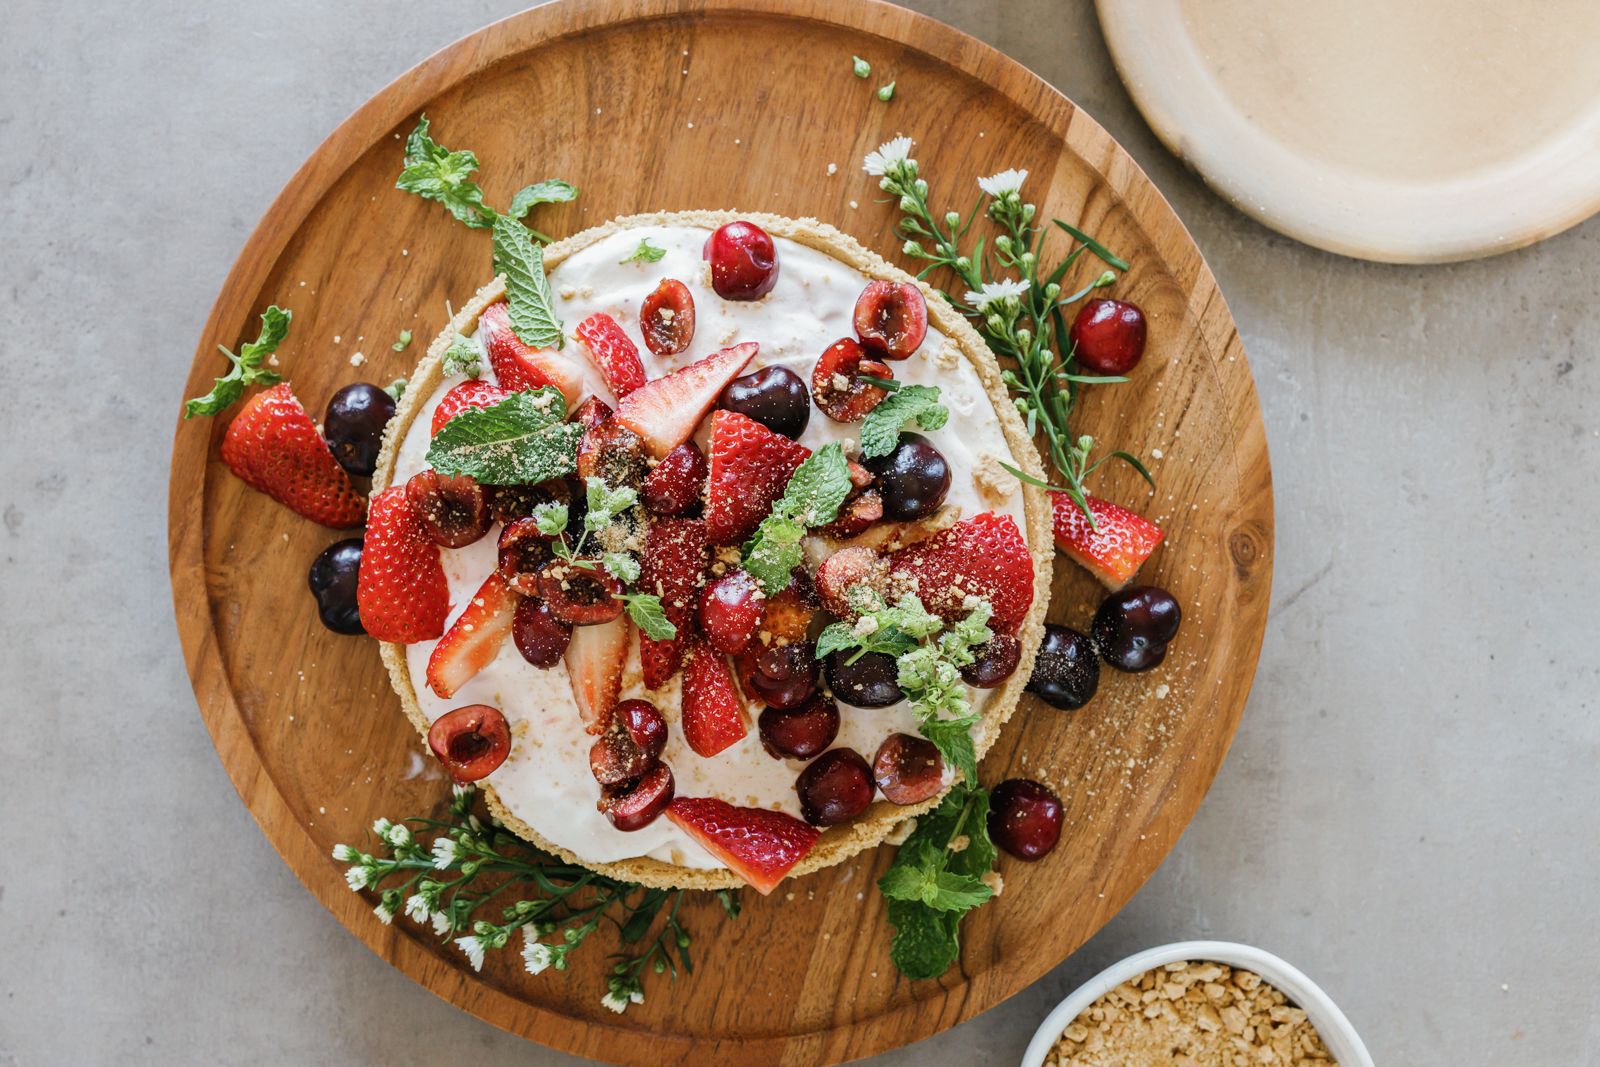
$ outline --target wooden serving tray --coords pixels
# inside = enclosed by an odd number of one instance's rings
[[[578,203],[539,210],[533,224],[559,236],[632,211],[728,208],[817,216],[885,253],[896,250],[894,209],[859,168],[862,156],[893,135],[910,134],[937,201],[970,206],[976,177],[1014,166],[1029,169],[1026,192],[1042,214],[1080,224],[1135,264],[1114,290],[1150,315],[1151,348],[1132,385],[1091,389],[1078,417],[1081,429],[1150,459],[1160,488],[1152,495],[1130,470],[1105,467],[1094,488],[1159,520],[1169,536],[1142,576],[1173,591],[1185,609],[1184,629],[1162,669],[1139,677],[1104,671],[1097,700],[1073,714],[1027,700],[981,768],[988,784],[1019,774],[1051,781],[1067,805],[1061,847],[1041,864],[1003,861],[1004,895],[966,921],[962,962],[936,982],[907,982],[887,959],[889,932],[873,883],[891,857],[888,848],[795,882],[769,900],[747,892],[743,917],[728,923],[712,899],[686,906],[698,967],[690,980],[649,982],[646,1002],[618,1017],[599,1004],[603,944],[574,956],[574,971],[528,976],[512,950],[475,975],[459,952],[403,918],[384,927],[328,854],[336,841],[363,842],[371,820],[437,810],[447,790],[391,693],[373,642],[325,632],[303,583],[311,558],[340,535],[303,520],[234,479],[216,458],[227,417],[178,422],[170,487],[170,560],[180,634],[200,708],[228,773],[275,848],[318,899],[377,953],[439,996],[503,1028],[563,1050],[619,1063],[818,1064],[853,1059],[931,1035],[997,1004],[1061,962],[1118,911],[1176,843],[1225,755],[1252,680],[1267,613],[1273,539],[1270,473],[1261,414],[1241,344],[1209,268],[1168,205],[1106,132],[1045,83],[986,46],[924,16],[865,0],[604,0],[556,3],[520,14],[450,46],[397,80],[342,124],[302,167],[261,221],[230,273],[200,339],[185,395],[202,393],[223,367],[214,346],[254,335],[256,312],[272,301],[294,309],[294,325],[279,358],[299,397],[316,413],[341,383],[404,376],[446,315],[490,276],[488,237],[454,223],[440,206],[394,190],[405,135],[425,108],[441,143],[478,152],[488,201],[502,205],[526,181],[563,176],[583,188]],[[1050,618],[1086,628],[1101,592],[1085,572],[1059,563]],[[871,81],[851,77],[852,53],[872,60]],[[899,93],[886,105],[872,91],[893,77]],[[401,328],[418,340],[401,354],[389,349]]]

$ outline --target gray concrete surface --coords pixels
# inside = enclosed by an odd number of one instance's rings
[[[1600,221],[1502,259],[1425,270],[1374,266],[1323,255],[1266,231],[1220,203],[1158,147],[1117,83],[1085,0],[923,0],[917,5],[994,44],[1050,79],[1110,127],[1173,201],[1213,264],[1247,340],[1270,431],[1279,507],[1277,593],[1258,682],[1232,754],[1204,808],[1163,869],[1103,933],[1034,987],[972,1023],[872,1062],[877,1065],[1013,1063],[1042,1014],[1082,978],[1133,950],[1178,938],[1225,937],[1260,944],[1303,966],[1343,1005],[1382,1064],[1592,1064],[1600,1062],[1600,720],[1595,693],[1600,677],[1600,491]],[[195,338],[227,267],[272,195],[333,125],[390,79],[446,42],[518,6],[494,1],[128,3],[8,3],[0,46],[0,373],[0,604],[4,706],[0,755],[0,1064],[462,1062],[553,1065],[578,1062],[495,1031],[424,992],[368,952],[305,893],[265,842],[221,770],[192,703],[170,618],[163,525],[170,425]]]

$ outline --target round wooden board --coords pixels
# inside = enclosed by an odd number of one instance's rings
[[[446,789],[401,714],[372,642],[322,630],[303,584],[311,557],[337,538],[242,485],[216,459],[226,417],[178,423],[170,491],[170,557],[179,629],[199,704],[226,768],[269,839],[317,898],[380,955],[435,993],[505,1029],[572,1052],[617,1063],[816,1064],[849,1060],[925,1037],[992,1007],[1058,964],[1119,910],[1165,856],[1198,806],[1226,752],[1252,680],[1266,617],[1271,576],[1272,500],[1264,431],[1248,366],[1229,313],[1197,248],[1142,172],[1095,122],[1022,67],[950,28],[896,7],[859,0],[607,0],[551,4],[510,18],[445,49],[385,89],[332,133],[273,204],[232,269],[201,337],[186,394],[202,393],[222,367],[214,346],[254,334],[254,314],[273,301],[296,313],[281,365],[312,411],[348,380],[386,381],[408,372],[420,350],[390,351],[401,328],[426,341],[489,274],[488,237],[454,223],[439,206],[393,190],[404,136],[425,108],[441,143],[478,152],[488,201],[501,204],[526,181],[559,175],[583,187],[578,203],[539,210],[533,224],[561,235],[627,212],[726,207],[820,217],[884,252],[895,248],[893,209],[858,167],[864,154],[895,134],[911,135],[938,202],[971,204],[974,177],[1021,165],[1041,214],[1079,224],[1135,263],[1115,291],[1147,309],[1153,342],[1135,384],[1089,391],[1079,427],[1152,460],[1160,489],[1152,495],[1128,469],[1106,467],[1094,488],[1161,521],[1169,537],[1142,576],[1173,591],[1185,607],[1184,629],[1161,670],[1140,677],[1103,672],[1100,696],[1071,715],[1028,700],[982,767],[989,784],[1020,773],[1054,783],[1068,812],[1061,847],[1039,865],[1004,861],[1005,895],[966,921],[962,962],[937,982],[908,983],[887,960],[888,929],[873,887],[890,849],[799,880],[768,900],[747,892],[743,917],[729,923],[710,899],[686,907],[699,967],[689,981],[652,980],[646,1002],[617,1017],[599,1004],[602,947],[578,955],[572,972],[527,976],[511,951],[474,974],[458,951],[404,920],[380,925],[366,896],[350,893],[328,851],[336,841],[363,841],[370,820],[437,810]],[[1050,618],[1085,628],[1101,591],[1083,571],[1059,563]],[[870,83],[849,76],[852,53],[874,62]],[[880,104],[872,88],[896,78],[896,100]]]

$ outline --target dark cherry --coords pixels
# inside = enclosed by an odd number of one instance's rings
[[[699,504],[705,492],[708,475],[708,466],[704,455],[696,444],[691,441],[678,446],[668,453],[644,478],[640,488],[640,499],[648,510],[657,516],[675,516],[685,514]]]
[[[1052,851],[1058,842],[1062,826],[1063,810],[1060,799],[1046,786],[1030,779],[1011,779],[1001,783],[991,792],[988,830],[994,843],[1016,858],[1027,861],[1037,861]]]
[[[530,516],[539,505],[552,502],[569,505],[571,493],[566,481],[560,478],[533,485],[485,486],[492,520],[505,524]]]
[[[1021,649],[1020,641],[1014,636],[996,633],[988,642],[974,650],[976,661],[961,668],[960,673],[966,683],[978,688],[991,689],[999,686],[1016,671],[1020,661]]]
[[[717,651],[732,655],[740,654],[750,647],[765,616],[766,599],[754,578],[742,569],[734,569],[710,581],[701,592],[697,615],[700,627],[711,647]]]
[[[897,446],[889,455],[865,460],[865,465],[876,474],[876,487],[882,496],[885,515],[892,520],[910,522],[930,516],[943,504],[951,483],[951,470],[942,453],[926,438],[918,433],[901,433]]]
[[[502,528],[497,545],[497,570],[514,591],[527,596],[537,596],[539,574],[548,563],[554,559],[553,538],[542,533],[533,518],[520,518],[512,521]]]
[[[708,238],[703,250],[703,257],[711,263],[712,287],[718,295],[727,300],[738,301],[756,300],[770,292],[777,282],[779,270],[776,248],[771,236],[759,227],[746,221],[735,221],[723,225]]]
[[[931,798],[939,792],[943,784],[943,759],[936,746],[925,738],[896,732],[888,736],[879,746],[872,767],[877,787],[889,801],[898,805],[916,804]]]
[[[1108,664],[1121,671],[1136,672],[1148,670],[1160,664],[1165,656],[1167,645],[1177,634],[1181,620],[1181,610],[1176,600],[1164,590],[1151,586],[1135,586],[1112,593],[1102,602],[1096,613],[1091,630],[1095,647]]]
[[[572,636],[572,625],[554,617],[546,603],[536,597],[523,597],[518,603],[513,616],[512,636],[515,646],[527,662],[542,669],[550,669],[561,661]]]
[[[509,753],[511,741],[509,727],[502,713],[490,705],[474,704],[452,710],[435,721],[428,732],[428,745],[444,765],[455,783],[464,785],[486,777],[502,764]]]
[[[843,338],[830,345],[819,358],[813,369],[811,380],[812,397],[818,408],[836,422],[859,422],[889,394],[883,388],[860,380],[861,374],[890,381],[895,377],[888,365],[872,358],[855,338]]]
[[[369,383],[354,383],[337,390],[330,399],[324,415],[323,426],[324,435],[337,461],[351,474],[368,477],[374,472],[385,426],[395,413],[396,405],[394,399],[380,387]]]
[[[837,736],[840,725],[840,715],[835,702],[819,693],[800,706],[792,709],[782,709],[770,706],[764,709],[758,719],[759,734],[764,748],[772,757],[809,760],[827,749]]]
[[[642,438],[615,419],[607,418],[584,430],[580,440],[576,461],[577,474],[580,479],[601,478],[613,489],[625,487],[639,489],[649,468]]]
[[[722,408],[740,413],[761,423],[774,432],[797,440],[809,422],[811,397],[806,385],[798,374],[786,367],[777,365],[766,367],[734,379],[723,390],[719,403]]]
[[[611,726],[592,745],[590,755],[591,771],[601,785],[618,785],[643,775],[657,763],[667,741],[667,724],[654,705],[647,701],[632,699],[619,703],[613,713]]]
[[[647,346],[657,357],[667,357],[679,354],[689,347],[695,331],[696,318],[693,297],[683,282],[669,278],[664,280],[644,299],[640,314],[640,329]]]
[[[913,283],[895,283],[883,280],[874,280],[869,283],[858,298],[853,315],[854,326],[862,345],[882,358],[899,361],[909,358],[922,344],[927,332],[927,307],[921,291]]]
[[[824,753],[803,769],[795,782],[803,816],[810,824],[825,826],[841,823],[860,815],[871,803],[875,789],[872,770],[861,755],[849,748],[835,748]]]
[[[366,633],[360,620],[357,602],[358,576],[363,544],[361,538],[350,538],[333,543],[315,558],[308,573],[308,586],[317,603],[319,616],[324,626],[335,633],[357,635]]]
[[[749,696],[769,706],[784,709],[798,707],[810,699],[817,689],[818,664],[814,655],[814,646],[809,642],[797,642],[792,644],[767,648],[747,653],[739,658],[741,681]]]
[[[475,542],[487,533],[493,521],[484,487],[468,475],[442,475],[430,468],[411,476],[405,487],[406,496],[429,538],[438,545],[449,548],[460,548]]]
[[[635,781],[616,786],[602,786],[599,808],[617,830],[628,832],[639,830],[653,822],[672,801],[675,790],[673,775],[668,764],[658,763]]]
[[[612,621],[622,614],[625,604],[618,598],[625,590],[623,583],[601,567],[586,568],[558,559],[546,564],[538,574],[538,592],[556,618],[576,626],[598,625]]]
[[[897,683],[898,668],[894,657],[885,653],[868,652],[849,662],[856,653],[850,649],[831,652],[825,659],[824,670],[829,687],[836,699],[854,707],[869,708],[887,707],[904,699]]]
[[[1093,644],[1087,636],[1062,625],[1047,624],[1026,689],[1057,709],[1073,710],[1083,706],[1096,694],[1099,678],[1099,664]]]
[[[1147,329],[1144,314],[1137,305],[1113,299],[1100,298],[1088,300],[1075,317],[1070,333],[1075,359],[1083,367],[1097,374],[1125,375],[1139,363],[1145,350]]]

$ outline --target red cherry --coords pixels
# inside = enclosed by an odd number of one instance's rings
[[[642,700],[627,700],[620,703],[613,714],[612,725],[592,745],[590,755],[591,771],[601,785],[614,786],[642,776],[656,764],[667,741],[667,727],[664,719],[654,705]]]
[[[859,422],[888,395],[886,390],[859,380],[859,375],[865,374],[881,379],[894,379],[893,371],[885,364],[869,358],[860,343],[852,338],[844,338],[832,344],[819,358],[813,369],[811,383],[813,399],[819,409],[836,422]]]
[[[1102,298],[1089,300],[1078,312],[1070,331],[1076,362],[1097,374],[1125,375],[1139,363],[1144,353],[1147,332],[1144,314],[1137,305],[1113,299]]]
[[[999,686],[1016,671],[1020,661],[1021,645],[1016,637],[1006,634],[994,634],[989,641],[974,650],[975,661],[959,669],[965,683],[978,688],[991,689]]]
[[[871,803],[874,791],[874,782],[871,769],[859,754],[849,748],[836,748],[825,752],[805,768],[797,778],[796,787],[805,820],[814,825],[833,825],[847,821],[861,814]]]
[[[913,284],[874,280],[869,283],[858,298],[854,311],[854,325],[862,346],[885,359],[902,360],[909,358],[922,344],[927,332],[927,307],[921,291]]]
[[[747,696],[766,705],[781,708],[795,708],[808,701],[816,691],[820,666],[814,655],[814,645],[808,641],[768,648],[753,647],[738,657],[735,664],[741,684]]]
[[[513,520],[503,527],[498,541],[497,570],[515,592],[528,596],[536,595],[538,588],[538,575],[545,565],[554,559],[553,538],[540,532],[536,520],[530,517]]]
[[[625,604],[617,597],[625,591],[623,582],[598,565],[591,568],[581,567],[563,560],[553,560],[540,571],[538,579],[538,595],[543,598],[553,615],[558,619],[576,626],[596,625],[612,621],[622,614]]]
[[[764,749],[775,758],[811,759],[827,749],[836,739],[840,725],[840,715],[835,701],[817,693],[809,701],[797,708],[785,709],[769,706],[762,711],[757,722]]]
[[[477,781],[489,775],[503,763],[510,751],[510,730],[502,713],[491,705],[475,704],[455,709],[442,716],[432,724],[428,734],[429,747],[445,766],[453,781],[463,785]]]
[[[746,221],[734,221],[724,225],[714,232],[706,242],[702,255],[711,263],[713,289],[725,300],[749,301],[758,299],[770,292],[776,283],[778,275],[777,252],[772,238],[760,227]]]
[[[667,764],[658,763],[634,782],[603,787],[598,807],[617,830],[627,832],[639,830],[653,822],[672,801],[675,790],[673,775]]]
[[[873,762],[873,774],[877,785],[887,799],[899,806],[919,803],[936,795],[942,786],[943,760],[936,746],[927,739],[902,733],[888,735],[880,745]]]
[[[687,287],[680,281],[669,278],[664,280],[644,299],[640,314],[640,328],[647,346],[657,357],[667,357],[679,354],[688,348],[694,335],[696,319],[693,297]]]
[[[704,454],[691,440],[670,451],[645,477],[640,488],[640,498],[645,507],[654,514],[661,516],[677,516],[688,511],[701,500],[706,490],[708,467]]]
[[[446,548],[460,548],[477,541],[489,530],[493,520],[484,488],[469,475],[442,475],[431,469],[426,469],[412,476],[405,485],[406,497],[431,541]]]
[[[741,569],[731,571],[709,583],[702,591],[698,614],[700,625],[709,643],[715,650],[732,655],[740,654],[749,647],[764,619],[765,613],[765,600],[758,585],[748,573]]]
[[[1063,806],[1056,794],[1037,781],[1025,779],[1010,779],[997,786],[991,794],[991,810],[988,817],[988,829],[995,844],[1017,858],[1027,861],[1036,861],[1051,852],[1059,840],[1063,817]]]
[[[543,601],[535,597],[522,597],[518,603],[513,618],[512,634],[514,645],[527,662],[542,669],[550,669],[560,662],[570,642],[572,631],[571,625],[556,618]]]

